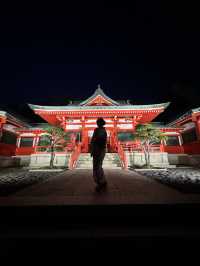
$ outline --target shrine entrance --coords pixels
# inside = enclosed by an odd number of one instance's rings
[[[90,150],[90,145],[92,137],[94,130],[95,129],[85,129],[85,131],[83,135],[84,136],[82,140],[82,152],[89,152]],[[106,127],[107,137],[107,152],[110,153],[116,152],[115,150],[113,129],[107,129]]]

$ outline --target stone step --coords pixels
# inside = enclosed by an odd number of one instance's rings
[[[118,154],[114,153],[107,153],[105,156],[103,163],[103,168],[108,169],[121,169],[121,163]],[[92,169],[93,165],[93,158],[89,155],[91,154],[88,153],[84,154],[80,154],[77,164],[76,168],[79,169]]]
[[[117,163],[121,161],[116,159],[114,160],[112,160],[106,159],[107,160],[103,160],[103,162],[112,162]],[[81,158],[77,161],[80,161],[84,163],[88,162],[92,162],[94,160],[82,160]]]
[[[122,164],[110,163],[103,163],[103,166],[109,166],[113,165],[115,166],[119,166]],[[77,162],[77,165],[92,165],[94,164],[87,162],[89,163],[85,163]]]
[[[105,166],[107,167],[103,167],[103,169],[121,169],[121,167],[117,166]],[[77,166],[76,169],[92,169],[92,166]]]
[[[105,156],[104,160],[119,160],[119,158],[117,157],[110,158],[106,157]],[[79,160],[87,161],[88,160],[92,160],[92,157],[88,158],[86,158],[80,157]]]

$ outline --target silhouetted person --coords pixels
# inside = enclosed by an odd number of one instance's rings
[[[105,128],[104,129],[105,122],[103,118],[98,118],[96,122],[98,127],[95,129],[91,140],[91,156],[93,156],[93,178],[97,185],[96,190],[99,191],[104,188],[105,188],[107,184],[102,166],[106,151],[107,135]]]

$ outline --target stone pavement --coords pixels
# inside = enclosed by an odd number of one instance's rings
[[[35,185],[28,187],[8,196],[0,197],[0,206],[6,205],[7,206],[32,205],[36,206],[41,205],[86,205],[90,204],[94,205],[98,204],[103,205],[128,204],[162,204],[185,203],[200,203],[200,194],[185,194],[151,179],[152,178],[145,177],[133,171],[127,171],[112,169],[105,169],[105,173],[108,181],[108,187],[106,191],[99,193],[95,191],[95,185],[92,178],[92,169],[78,169],[70,171],[70,170],[63,172],[56,176],[53,173],[51,178]]]

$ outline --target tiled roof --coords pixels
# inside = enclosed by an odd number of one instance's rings
[[[99,84],[98,87],[93,94],[93,95],[88,98],[80,103],[80,105],[84,105],[91,101],[99,95],[101,96],[110,102],[114,105],[119,105],[119,103],[118,102],[113,100],[104,93]]]
[[[8,118],[9,120],[10,118],[10,121],[17,123],[24,126],[29,127],[29,124],[14,116],[5,111],[0,111],[0,115],[1,115]]]
[[[191,109],[178,117],[174,120],[167,124],[169,125],[169,126],[174,124],[179,121],[193,114],[194,113],[200,112],[200,107],[192,109]]]
[[[29,104],[29,107],[34,110],[40,109],[41,110],[57,111],[59,110],[64,111],[68,111],[73,110],[71,111],[88,110],[142,110],[147,109],[145,110],[151,109],[155,109],[164,108],[164,109],[168,107],[170,103],[168,102],[166,103],[155,104],[145,105],[128,105],[110,106],[44,106]]]

